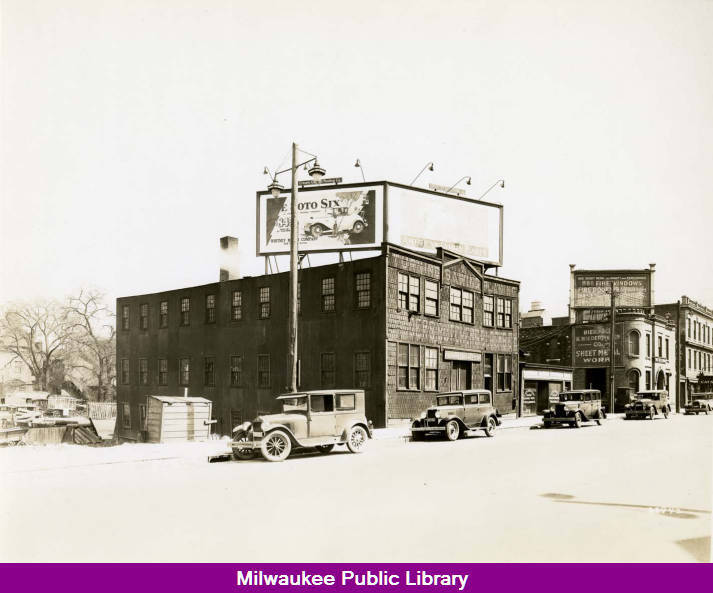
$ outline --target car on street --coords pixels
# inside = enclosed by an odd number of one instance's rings
[[[647,418],[653,420],[659,414],[667,418],[671,412],[668,393],[666,390],[645,390],[637,392],[635,400],[631,403],[625,406],[625,419],[634,419]]]
[[[332,208],[329,212],[321,212],[314,215],[310,215],[304,225],[304,233],[313,237],[317,238],[324,234],[330,234],[336,236],[344,233],[349,234],[361,234],[368,224],[359,212],[351,212],[349,208],[345,206]]]
[[[606,416],[601,399],[601,391],[592,389],[566,391],[559,393],[559,401],[543,413],[543,425],[546,429],[556,425],[568,425],[579,429],[584,422],[594,421],[598,426]]]
[[[687,415],[703,413],[707,415],[709,412],[713,411],[713,393],[696,393],[692,394],[692,401],[685,405],[684,410]]]
[[[454,441],[461,437],[465,436],[468,431],[481,430],[489,437],[493,436],[496,429],[501,423],[497,410],[493,405],[491,392],[487,390],[465,390],[439,394],[435,398],[435,405],[430,407],[412,422],[411,430],[412,440],[422,440],[429,434],[445,435],[448,440]]]
[[[283,461],[296,449],[315,449],[321,453],[329,453],[337,445],[344,445],[353,453],[360,453],[365,449],[368,439],[372,437],[372,427],[365,415],[365,395],[362,389],[309,391],[285,394],[276,397],[282,406],[282,413],[261,415],[251,422],[246,422],[234,428],[231,446],[233,457],[241,460],[253,458],[259,451],[267,461]]]

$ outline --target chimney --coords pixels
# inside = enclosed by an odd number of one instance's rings
[[[239,278],[239,242],[237,238],[229,236],[220,237],[220,282],[237,279]]]

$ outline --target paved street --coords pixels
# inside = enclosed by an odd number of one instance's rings
[[[200,445],[183,447],[180,454],[168,455],[161,446],[133,445],[93,450],[88,458],[74,447],[69,453],[47,450],[47,462],[20,463],[23,449],[1,449],[0,561],[171,561],[175,562],[336,561],[454,561],[707,561],[710,553],[713,458],[713,416],[675,416],[669,420],[627,422],[616,417],[600,427],[544,430],[517,428],[500,431],[493,439],[478,436],[453,443],[438,441],[412,443],[396,438],[372,441],[367,452],[359,456],[336,451],[327,456],[308,455],[273,464],[261,461],[207,464]],[[51,469],[60,461],[70,469]]]

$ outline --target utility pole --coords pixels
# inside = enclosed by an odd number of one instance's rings
[[[614,283],[612,280],[610,283],[610,379],[609,383],[610,397],[610,413],[614,414],[615,393],[614,395],[615,385],[615,333],[616,313],[615,298]]]
[[[290,301],[289,316],[289,348],[290,370],[291,375],[290,390],[293,394],[297,391],[298,341],[297,312],[298,268],[298,237],[297,204],[298,189],[297,176],[297,144],[293,142],[292,147],[291,186],[290,233],[290,266],[289,281],[290,285],[289,294]]]
[[[655,315],[654,313],[651,314],[652,332],[652,350],[651,354],[652,370],[651,389],[658,389],[656,374],[656,361],[657,349],[656,328],[656,324]]]

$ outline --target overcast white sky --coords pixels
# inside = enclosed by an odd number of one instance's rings
[[[476,196],[501,177],[507,185],[489,195],[505,203],[504,275],[521,281],[521,310],[527,310],[531,300],[542,300],[553,314],[566,313],[570,262],[581,268],[642,268],[657,262],[657,301],[674,300],[684,293],[713,307],[713,2],[697,0],[535,1],[335,1],[2,0],[2,167],[0,300],[63,296],[84,285],[102,287],[111,298],[217,281],[219,236],[239,236],[243,274],[261,273],[264,263],[255,257],[255,192],[267,184],[261,168],[286,164],[291,141],[318,155],[329,176],[361,181],[353,160],[360,157],[368,180],[410,181],[428,160],[437,165],[418,182],[449,185],[465,174],[473,177],[469,195]]]

